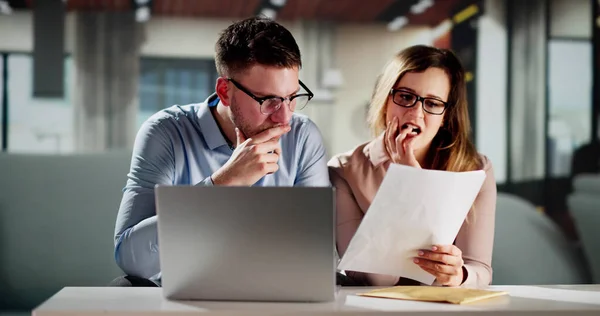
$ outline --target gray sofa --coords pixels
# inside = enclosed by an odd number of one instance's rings
[[[114,262],[113,241],[114,224],[130,161],[130,152],[108,152],[100,154],[57,156],[6,154],[0,154],[0,314],[12,311],[29,311],[65,286],[104,286],[122,273]]]
[[[587,260],[593,279],[593,283],[600,283],[600,174],[582,174],[575,177],[573,183],[574,190],[569,196],[567,200],[568,206],[580,239],[582,248]]]
[[[537,211],[534,205],[527,201],[516,196],[504,193],[498,193],[494,247],[492,262],[494,285],[533,285],[556,284],[573,284],[590,283],[589,272],[584,258],[574,245],[566,237],[560,229],[549,217]]]

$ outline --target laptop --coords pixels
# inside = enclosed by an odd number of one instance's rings
[[[156,186],[155,192],[162,277],[163,297],[174,300],[198,300],[322,302],[335,300],[336,286],[335,229],[335,204],[334,189],[329,187],[215,187],[193,186]]]

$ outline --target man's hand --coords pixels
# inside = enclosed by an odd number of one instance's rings
[[[271,128],[260,133],[251,138],[246,139],[240,130],[236,128],[237,144],[233,153],[229,160],[218,170],[211,176],[212,180],[215,185],[233,186],[251,186],[267,174],[275,173],[278,169],[278,160],[281,154],[281,148],[278,141],[280,136],[290,131],[290,126],[286,125]]]

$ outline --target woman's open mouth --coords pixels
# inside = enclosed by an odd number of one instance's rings
[[[421,133],[421,129],[420,127],[410,123],[406,123],[401,126],[401,131],[408,128],[409,130],[410,128],[410,133],[415,133],[413,134],[417,135]]]

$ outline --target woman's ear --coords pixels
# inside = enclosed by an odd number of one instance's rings
[[[229,81],[225,78],[220,76],[217,80],[215,90],[217,95],[224,106],[229,106],[230,104],[230,98],[229,94],[230,92],[229,85]]]

